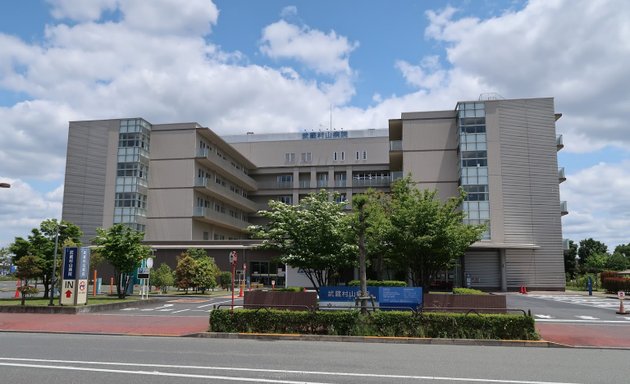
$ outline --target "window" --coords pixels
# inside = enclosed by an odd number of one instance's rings
[[[281,195],[280,197],[279,195],[277,200],[283,203],[288,205],[292,205],[293,203],[293,199],[292,195]]]
[[[285,162],[288,163],[295,163],[295,153],[285,153]]]
[[[468,151],[466,152],[462,152],[461,156],[462,158],[462,167],[470,167],[483,166],[487,166],[487,151]]]
[[[338,156],[337,152],[334,152],[333,155],[333,160],[336,161],[338,160]]]
[[[360,158],[360,153],[358,150],[356,153],[356,158],[354,159],[359,160]]]
[[[345,153],[343,150],[340,155],[341,155],[341,161],[344,161],[345,159]]]
[[[209,240],[209,232],[204,231],[203,234],[203,240]]]
[[[277,183],[279,188],[290,188],[292,187],[293,179],[293,175],[291,174],[287,174],[283,175],[278,175],[277,178]]]
[[[488,185],[464,185],[463,188],[466,193],[465,201],[488,201]]]
[[[301,153],[301,162],[304,163],[311,163],[312,159],[312,153],[310,152],[304,152],[306,153]]]
[[[367,160],[367,151],[364,150],[362,153],[362,160]]]

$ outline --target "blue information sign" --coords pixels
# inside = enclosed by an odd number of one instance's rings
[[[78,279],[89,279],[89,272],[90,252],[90,248],[86,247],[82,247],[79,249],[78,272]]]
[[[78,247],[65,247],[64,250],[63,275],[63,280],[72,280],[76,279],[77,268],[78,252]]]
[[[385,308],[389,307],[393,309],[416,308],[422,305],[422,287],[379,287],[379,295],[378,295],[380,307]]]

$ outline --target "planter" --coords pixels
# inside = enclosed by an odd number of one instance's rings
[[[317,292],[298,292],[276,291],[250,291],[244,293],[244,308],[248,309],[265,308],[296,310],[301,310],[314,309],[318,307]]]
[[[467,312],[470,310],[474,310],[480,313],[505,313],[507,308],[505,295],[465,295],[443,294],[425,294],[423,311],[437,311],[444,310],[450,312]]]

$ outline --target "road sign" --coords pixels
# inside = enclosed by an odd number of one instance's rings
[[[63,278],[61,287],[60,304],[63,305],[74,305],[75,296],[76,282],[74,279],[70,280]]]
[[[618,291],[618,293],[617,294],[619,299],[624,299],[625,297],[625,292],[623,291]]]
[[[145,279],[149,278],[150,271],[148,267],[144,268],[139,268],[137,277],[140,279]]]
[[[146,264],[147,268],[151,269],[153,266],[153,260],[152,258],[148,258],[146,262]]]
[[[87,302],[87,297],[88,281],[87,279],[77,280],[77,284],[74,285],[77,286],[75,305],[86,304]]]
[[[80,247],[79,250],[79,254],[78,263],[77,267],[78,273],[77,279],[88,279],[89,277],[90,250],[90,247]]]
[[[236,251],[231,251],[229,255],[229,261],[231,265],[236,265],[236,264],[238,261],[238,255]]]

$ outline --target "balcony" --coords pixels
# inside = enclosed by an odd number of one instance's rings
[[[397,180],[402,179],[404,176],[402,171],[394,171],[396,172],[391,172],[390,178],[392,183]]]
[[[391,140],[390,143],[390,151],[402,151],[402,140]]]
[[[566,181],[565,171],[564,167],[562,167],[558,169],[558,173],[559,183]]]
[[[561,201],[560,203],[560,207],[561,215],[563,216],[568,214],[569,213],[568,210],[567,202],[565,201]]]
[[[347,183],[345,179],[341,180],[335,180],[334,183],[334,187],[339,188],[346,187],[347,185]]]
[[[198,177],[195,181],[195,188],[200,188],[202,193],[205,193],[213,197],[230,204],[237,208],[247,212],[255,212],[257,209],[257,205],[252,201],[222,185],[218,184],[211,179]]]
[[[230,161],[218,156],[215,152],[210,151],[206,148],[204,149],[197,149],[196,158],[201,160],[202,164],[207,167],[222,174],[238,185],[245,185],[247,190],[256,190],[257,186],[256,181],[241,170],[235,168]]]
[[[352,187],[358,187],[356,188],[367,187],[388,187],[391,183],[391,176],[386,176],[384,177],[377,177],[366,179],[359,179],[353,178],[352,183]]]
[[[303,188],[302,189],[306,188],[310,188],[310,180],[299,180],[299,188]]]
[[[245,232],[250,223],[236,218],[224,213],[219,212],[211,208],[199,207],[194,207],[193,212],[193,218],[194,218],[233,230],[237,230]]]
[[[563,135],[558,135],[556,139],[556,143],[557,149],[558,151],[564,148],[563,137]]]

